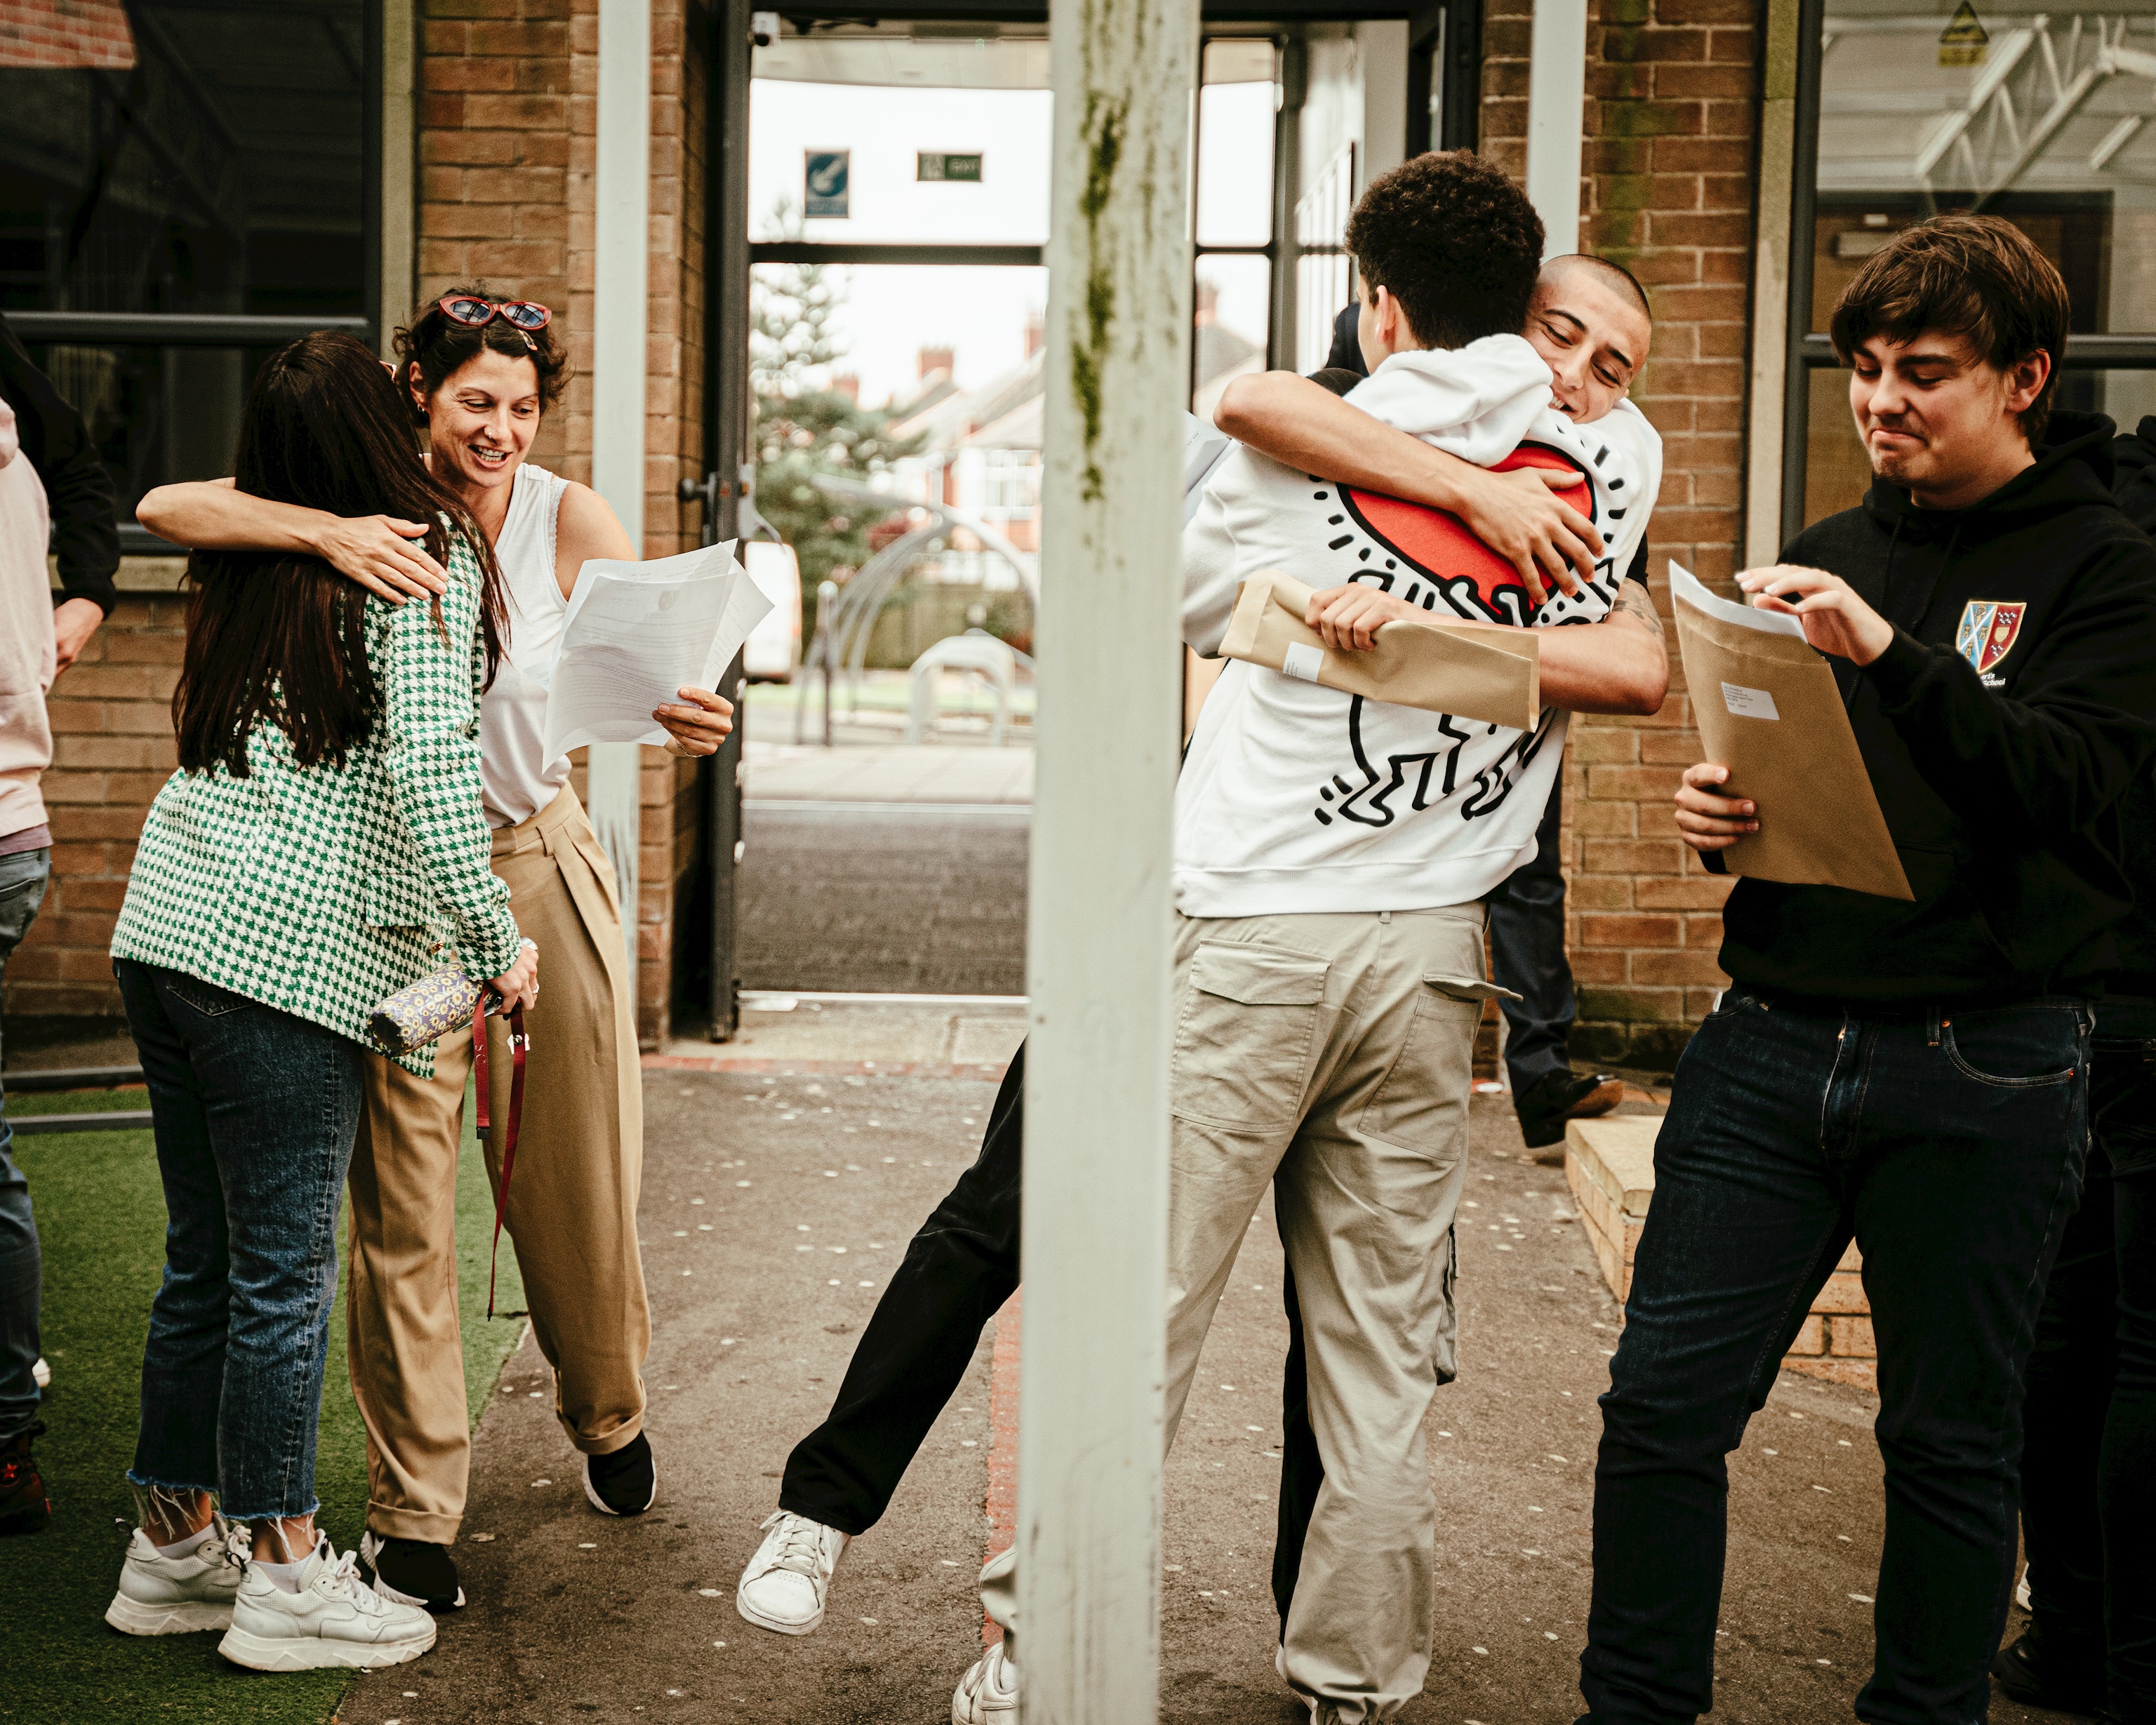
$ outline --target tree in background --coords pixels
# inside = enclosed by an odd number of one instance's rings
[[[757,459],[756,507],[795,551],[803,588],[804,629],[813,630],[817,585],[826,578],[844,581],[870,554],[868,529],[875,513],[827,496],[810,481],[819,472],[865,480],[920,446],[918,438],[895,444],[883,436],[890,413],[862,408],[850,395],[827,387],[828,369],[846,350],[832,322],[844,300],[844,287],[821,264],[759,265],[752,284],[750,365],[754,403],[752,443]],[[771,225],[783,239],[800,238],[802,224],[789,200],[780,200]]]

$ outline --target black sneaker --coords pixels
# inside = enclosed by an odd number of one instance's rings
[[[1610,1111],[1623,1100],[1623,1080],[1606,1073],[1582,1075],[1566,1070],[1553,1070],[1534,1081],[1525,1092],[1516,1098],[1515,1106],[1526,1145],[1532,1151],[1563,1143],[1567,1120],[1596,1117]]]
[[[367,1584],[385,1598],[437,1613],[460,1608],[466,1603],[455,1565],[446,1546],[408,1538],[380,1536],[370,1529],[363,1533],[359,1553]]]
[[[1995,1655],[1989,1669],[2007,1696],[2025,1705],[2070,1712],[2092,1713],[2106,1702],[2105,1651],[2102,1635],[2065,1634],[2040,1620],[2032,1620],[2026,1632]]]
[[[51,1505],[32,1451],[32,1440],[45,1430],[43,1422],[36,1422],[0,1447],[0,1536],[28,1533],[41,1530],[50,1518]]]
[[[656,1496],[655,1466],[648,1439],[640,1431],[628,1445],[605,1455],[584,1456],[584,1486],[588,1500],[601,1512],[616,1516],[634,1516],[649,1509]]]

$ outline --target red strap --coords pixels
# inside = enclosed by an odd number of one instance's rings
[[[500,1235],[505,1217],[521,1123],[525,1085],[525,1072],[529,1041],[521,1004],[507,1014],[513,1072],[506,1135],[499,1147],[501,1167],[494,1232],[490,1250],[488,1318],[494,1317],[495,1285]],[[482,1140],[490,1137],[490,1091],[485,1013],[475,1014],[473,1020],[474,1064],[477,1107],[476,1131]]]

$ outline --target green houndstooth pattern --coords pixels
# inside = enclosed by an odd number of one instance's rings
[[[491,978],[515,963],[520,939],[505,886],[490,872],[490,838],[480,805],[479,703],[485,663],[478,626],[480,572],[469,547],[453,537],[442,632],[428,603],[366,601],[366,649],[383,702],[372,732],[341,767],[298,768],[281,727],[259,724],[249,739],[249,777],[236,779],[225,768],[172,775],[150,808],[111,947],[113,955],[182,971],[364,1042],[375,1006],[452,958],[471,978]],[[409,1070],[431,1076],[432,1045],[398,1058]]]

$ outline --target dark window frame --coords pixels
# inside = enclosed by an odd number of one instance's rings
[[[1784,388],[1780,542],[1786,545],[1804,526],[1812,372],[1820,369],[1842,369],[1827,333],[1810,328],[1818,213],[1818,166],[1826,0],[1800,0],[1793,152],[1795,169],[1789,209],[1788,331]],[[2071,334],[2059,363],[2060,372],[2156,370],[2156,334]]]
[[[8,326],[24,343],[68,342],[92,346],[242,348],[279,346],[317,331],[335,330],[352,333],[379,350],[385,313],[381,302],[384,42],[383,0],[361,0],[362,41],[361,132],[362,314],[356,316],[285,316],[244,314],[14,311],[8,314]],[[129,519],[117,522],[123,555],[172,555],[179,550]]]

